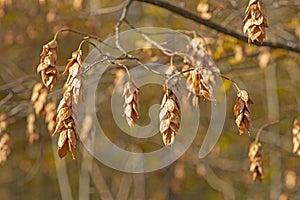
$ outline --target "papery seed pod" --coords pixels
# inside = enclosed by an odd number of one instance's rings
[[[67,80],[64,87],[66,90],[66,87],[71,87],[72,89],[72,90],[74,101],[77,105],[80,100],[81,100],[82,96],[82,79],[80,73],[80,72],[82,65],[82,60],[81,55],[82,55],[81,51],[76,51],[72,53],[72,57],[69,61],[63,73],[66,73],[68,70],[69,74]]]
[[[74,160],[76,159],[75,151],[76,145],[77,135],[75,131],[75,125],[73,111],[72,107],[72,103],[68,104],[68,102],[70,102],[72,98],[72,93],[68,90],[64,92],[63,98],[60,102],[57,112],[56,122],[56,126],[54,131],[53,134],[59,134],[58,145],[58,154],[61,158],[63,157],[70,151]]]
[[[259,51],[259,55],[257,56],[259,67],[262,69],[266,68],[269,64],[271,60],[271,54],[268,48],[264,47],[260,47]]]
[[[0,135],[6,130],[7,126],[7,117],[5,113],[0,113]]]
[[[47,101],[47,98],[48,92],[46,88],[44,88],[42,83],[36,83],[33,88],[31,98],[31,102],[33,103],[33,107],[37,116],[41,116],[44,111],[44,108]]]
[[[176,96],[173,91],[178,89],[177,88],[176,89],[178,81],[177,78],[176,78],[173,79],[175,80],[165,81],[164,92],[163,100],[162,101],[159,115],[160,125],[160,130],[165,146],[170,146],[174,141],[176,135],[180,127],[180,123],[181,117],[179,102]],[[175,67],[171,65],[167,71],[166,74],[170,76],[175,73],[176,73],[176,69]]]
[[[81,51],[76,51],[72,53],[72,57],[66,66],[64,73],[69,72],[68,77],[64,86],[64,92],[63,97],[60,102],[57,109],[56,124],[55,130],[54,130],[53,134],[59,134],[58,145],[58,154],[61,158],[66,156],[67,152],[71,152],[72,157],[75,161],[76,157],[75,151],[76,145],[76,140],[79,138],[76,132],[75,123],[76,116],[75,111],[73,104],[77,104],[81,98],[82,81],[80,76],[80,72],[82,64],[81,57]]]
[[[45,117],[45,121],[47,124],[47,128],[49,132],[49,133],[51,136],[54,132],[56,125],[56,120],[55,122],[56,116],[56,104],[55,102],[52,102],[48,103],[45,107],[46,116]]]
[[[56,65],[58,49],[58,45],[56,41],[54,40],[51,41],[43,46],[43,50],[41,54],[41,57],[40,62],[37,68],[37,73],[41,73],[42,81],[47,88],[52,89],[59,77],[59,73],[57,69],[56,70]]]
[[[3,165],[7,160],[11,152],[12,144],[11,140],[8,134],[6,133],[5,133],[1,136],[0,141],[0,164]]]
[[[249,166],[249,170],[252,175],[252,181],[254,182],[257,180],[262,181],[264,175],[263,168],[262,154],[261,147],[261,143],[257,142],[252,142],[250,145],[249,152],[248,150]]]
[[[191,96],[192,97],[192,101],[194,106],[198,106],[198,100],[201,96],[202,97],[207,100],[211,101],[215,101],[211,90],[206,83],[201,73],[201,69],[200,68],[196,68],[190,72],[186,82],[187,88],[189,91],[188,95],[189,97]]]
[[[293,190],[291,189],[295,188],[297,181],[297,175],[295,171],[291,170],[286,170],[284,174],[284,178],[285,188],[289,189],[287,190]]]
[[[35,124],[35,117],[34,113],[29,113],[27,116],[27,121],[26,132],[26,136],[28,140],[28,143],[31,144],[32,144],[38,141],[39,139],[39,133],[37,132],[37,128]]]
[[[239,90],[237,94],[237,98],[235,102],[234,109],[234,113],[236,118],[235,122],[237,125],[241,136],[246,130],[250,135],[250,128],[251,122],[250,111],[249,106],[250,108],[250,104],[253,104],[253,102],[251,98],[245,90]]]
[[[293,137],[292,141],[293,143],[293,152],[297,154],[299,157],[300,155],[300,116],[296,118],[293,123],[292,133]]]
[[[138,118],[138,113],[139,103],[138,96],[139,90],[132,80],[129,80],[125,85],[123,94],[124,98],[124,104],[123,106],[124,110],[124,114],[127,122],[130,127],[133,127],[136,122]]]
[[[197,37],[192,39],[189,43],[186,48],[186,52],[187,56],[185,58],[185,63],[195,68],[199,68],[201,73],[202,79],[201,77],[203,83],[208,89],[209,93],[212,94],[215,85],[218,77],[220,73],[220,70],[214,61],[211,55],[207,52],[205,48],[205,44],[203,44],[203,39]],[[208,93],[203,93],[204,96]],[[195,99],[194,102],[196,102]],[[204,91],[203,89],[202,92]]]
[[[211,19],[212,15],[212,14],[209,10],[209,5],[207,1],[208,0],[200,0],[200,1],[197,6],[197,12],[199,13],[200,17],[207,20]]]
[[[250,0],[250,1],[245,12],[246,13],[245,17],[243,21],[245,23],[243,29],[244,34],[248,34],[248,43],[254,42],[256,40],[261,43],[265,38],[266,33],[265,32],[265,28],[267,28],[268,27],[267,20],[264,14],[260,3],[259,0]]]

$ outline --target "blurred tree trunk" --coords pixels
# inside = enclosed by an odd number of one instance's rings
[[[281,162],[281,155],[279,147],[280,147],[280,135],[278,127],[269,128],[270,144],[271,142],[269,163],[270,175],[270,199],[278,199],[281,193],[282,187],[282,180],[281,175],[282,171]],[[265,79],[267,99],[268,117],[268,122],[274,121],[279,119],[279,100],[277,82],[276,68],[276,64],[272,63],[265,71]]]

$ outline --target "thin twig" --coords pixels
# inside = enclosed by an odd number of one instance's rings
[[[255,142],[257,143],[259,140],[259,138],[264,128],[268,128],[267,127],[277,123],[281,120],[276,120],[274,121],[273,121],[269,123],[262,125],[259,129],[256,135]]]
[[[234,80],[225,76],[221,74],[219,74],[221,78],[225,79],[232,82],[239,93],[240,89],[237,84]]]
[[[120,44],[119,31],[121,26],[124,21],[124,20],[126,17],[128,12],[128,8],[129,8],[132,2],[132,0],[129,0],[126,6],[123,8],[121,16],[115,28],[115,37],[116,35],[115,43],[116,47],[125,55],[127,55],[127,52],[122,48]]]
[[[1,100],[0,101],[0,107],[10,100],[13,96],[13,94],[11,91],[8,95]]]
[[[92,12],[91,15],[97,16],[98,15],[107,14],[111,13],[116,12],[124,8],[124,6],[126,6],[128,4],[129,0],[127,0],[115,6],[105,8],[101,8],[97,10]]]
[[[64,32],[68,32],[83,36],[84,36],[84,39],[92,39],[104,44],[105,45],[111,48],[115,49],[116,47],[110,45],[106,43],[98,37],[93,35],[91,35],[87,33],[82,32],[77,30],[71,29],[67,28],[69,29],[60,29],[59,32],[58,30],[54,36],[53,40],[56,40],[59,34]]]
[[[181,55],[180,53],[174,52],[170,50],[163,47],[155,41],[153,40],[143,32],[139,30],[129,22],[127,21],[129,20],[124,19],[123,21],[131,28],[136,32],[140,34],[141,34],[142,37],[149,42],[161,50],[165,55],[170,56]]]
[[[172,12],[180,15],[185,18],[190,19],[198,23],[206,26],[217,31],[230,36],[247,43],[248,39],[247,37],[232,30],[221,26],[209,20],[206,20],[186,10],[179,7],[173,5],[167,2],[159,0],[133,0],[135,1],[142,2],[154,5],[168,10]],[[285,44],[278,43],[274,42],[262,42],[264,43],[257,42],[252,43],[257,46],[267,46],[276,49],[281,49],[291,51],[296,53],[300,53],[300,48],[295,44],[292,45],[287,43]]]

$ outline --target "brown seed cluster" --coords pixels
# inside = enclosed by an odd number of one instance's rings
[[[239,90],[237,94],[237,98],[235,102],[234,109],[234,113],[236,118],[235,122],[237,125],[241,136],[246,130],[250,135],[250,126],[251,122],[250,111],[249,106],[250,108],[250,104],[253,104],[253,102],[251,98],[245,90]]]
[[[125,85],[123,94],[124,98],[124,105],[123,105],[125,117],[127,122],[130,127],[133,127],[136,122],[138,118],[138,111],[139,103],[138,96],[139,90],[136,86],[132,80],[129,80]]]
[[[8,134],[4,133],[2,133],[2,135],[0,139],[0,164],[2,165],[7,161],[8,157],[9,156],[11,152],[12,144],[11,140]]]
[[[54,40],[51,41],[43,46],[43,50],[42,50],[40,62],[37,68],[37,73],[41,73],[42,80],[44,84],[47,88],[52,89],[59,77],[59,73],[57,69],[56,70],[56,65],[58,49],[58,45],[56,41]]]
[[[52,102],[48,103],[45,107],[46,116],[45,117],[45,121],[47,124],[47,128],[48,130],[50,135],[53,135],[56,125],[56,120],[55,122],[56,116],[56,104],[55,102]]]
[[[80,51],[76,51],[72,53],[72,57],[69,61],[63,73],[65,74],[68,70],[69,74],[67,80],[65,84],[64,89],[68,88],[69,87],[72,91],[73,99],[76,104],[81,100],[82,96],[82,79],[80,73],[80,72],[82,65],[82,60],[81,55],[82,57],[82,52]]]
[[[29,113],[27,116],[27,121],[26,132],[26,136],[28,140],[28,143],[31,144],[32,144],[38,141],[39,139],[39,134],[37,130],[37,127],[35,125],[35,117],[34,113]]]
[[[211,98],[213,101],[212,93],[218,77],[220,73],[220,70],[214,61],[214,60],[210,54],[206,51],[205,45],[202,38],[197,37],[192,39],[189,43],[186,48],[187,55],[185,58],[185,64],[187,64],[191,67],[198,69],[194,71],[194,76],[201,74],[202,84],[203,82],[202,93],[204,94],[200,95],[205,97],[203,98],[209,99]],[[195,82],[199,78],[194,77]],[[207,91],[208,93],[204,93],[204,91]],[[190,77],[192,81],[193,78],[191,77]]]
[[[7,126],[7,117],[5,113],[0,113],[0,134],[4,132],[6,130]]]
[[[257,180],[262,181],[264,174],[263,169],[262,154],[261,147],[261,143],[257,142],[254,142],[250,144],[250,146],[248,154],[250,168],[249,169],[252,175],[252,181],[254,182]]]
[[[179,102],[175,94],[174,95],[174,90],[177,90],[176,85],[178,81],[176,77],[175,80],[166,81],[165,83],[164,90],[164,94],[163,99],[161,105],[161,109],[159,114],[160,124],[160,130],[165,146],[170,146],[174,141],[176,135],[180,127],[180,123],[181,117],[180,111]],[[170,76],[176,72],[176,69],[172,64],[167,71],[166,74]]]
[[[44,87],[42,83],[36,83],[33,88],[32,91],[31,102],[33,103],[33,107],[37,116],[39,116],[43,114],[45,105],[47,101],[47,97],[48,93],[47,89]]]
[[[53,134],[59,134],[58,145],[58,154],[61,158],[66,156],[66,154],[70,151],[74,160],[76,159],[75,151],[76,145],[76,141],[78,137],[75,128],[75,116],[76,118],[75,110],[73,106],[73,101],[76,105],[80,99],[81,91],[81,87],[82,85],[80,75],[80,70],[82,65],[81,60],[81,52],[75,51],[77,52],[73,52],[72,57],[69,61],[67,65],[64,74],[67,70],[69,73],[67,80],[64,87],[64,93],[62,98],[57,109],[56,126],[55,130]]]
[[[12,144],[9,135],[5,132],[7,127],[7,117],[5,113],[0,113],[0,164],[3,165],[6,161],[11,152]]]
[[[201,69],[199,68],[195,68],[194,70],[190,71],[186,82],[187,88],[189,91],[188,96],[191,97],[192,97],[192,101],[194,106],[198,106],[198,102],[200,97],[202,97],[207,100],[211,101],[215,101],[215,99],[213,97],[212,90],[208,86],[205,81],[201,73]]]
[[[300,116],[298,117],[294,120],[293,125],[292,131],[293,137],[292,141],[293,143],[293,152],[297,154],[299,157],[300,155]]]
[[[248,43],[254,42],[256,40],[261,43],[265,38],[266,34],[264,29],[268,27],[267,20],[264,14],[260,3],[259,0],[250,0],[250,1],[246,10],[246,15],[243,21],[245,23],[243,29],[244,34],[248,34]]]
[[[207,20],[211,19],[212,15],[212,14],[209,10],[209,5],[207,1],[208,0],[200,0],[200,1],[197,6],[197,12],[199,13],[200,17]]]

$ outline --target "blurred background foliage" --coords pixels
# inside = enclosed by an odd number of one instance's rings
[[[253,121],[251,136],[239,136],[234,121],[232,108],[237,94],[228,81],[224,82],[227,89],[227,117],[221,137],[211,153],[203,159],[199,160],[198,153],[210,121],[210,102],[200,102],[201,117],[199,131],[192,145],[178,161],[161,170],[144,174],[127,174],[112,169],[91,158],[80,143],[77,149],[78,160],[73,161],[69,155],[61,161],[57,156],[56,149],[57,138],[49,136],[43,118],[38,118],[36,122],[41,139],[36,143],[29,146],[25,135],[26,119],[27,113],[32,111],[30,97],[33,84],[41,80],[36,72],[42,45],[51,40],[56,31],[63,28],[70,28],[94,35],[104,39],[114,34],[114,28],[120,16],[121,10],[105,9],[103,8],[119,7],[125,2],[114,0],[0,0],[0,100],[13,93],[9,101],[1,105],[0,111],[9,114],[7,131],[13,143],[12,153],[6,163],[0,167],[0,199],[108,199],[112,198],[117,199],[280,199],[298,199],[300,194],[299,167],[300,158],[292,153],[292,138],[291,131],[293,119],[299,114],[300,97],[299,93],[300,81],[299,54],[277,49],[271,49],[247,44],[231,37],[219,33],[161,8],[135,1],[129,11],[127,19],[137,27],[153,26],[174,29],[195,30],[205,38],[211,52],[221,70],[222,74],[235,80],[240,87],[248,91],[254,101],[251,112]],[[300,5],[298,0],[264,0],[263,4],[268,18],[267,40],[300,47]],[[206,17],[214,22],[242,34],[243,16],[248,2],[240,0],[214,0],[201,1],[209,6]],[[105,85],[100,90],[101,104],[97,113],[102,125],[112,141],[120,146],[129,138],[112,122],[109,97],[113,84],[114,75],[108,73],[104,80]],[[261,182],[251,183],[251,177],[248,171],[248,148],[260,126],[275,119],[283,119],[263,132],[261,138],[264,159],[265,179]],[[77,49],[82,37],[68,32],[58,36],[59,47],[58,69],[62,71],[73,50]],[[160,103],[162,94],[161,86],[143,86],[141,124],[147,123],[148,108],[152,105]],[[198,0],[176,0],[168,2],[197,14]],[[52,100],[59,100],[62,86],[66,77],[62,77],[48,98]],[[151,146],[146,140],[140,143],[142,149],[155,149],[161,146]],[[84,47],[83,56],[88,54],[89,49]],[[160,134],[154,140],[160,142]],[[124,25],[121,30],[125,30],[129,28]]]

